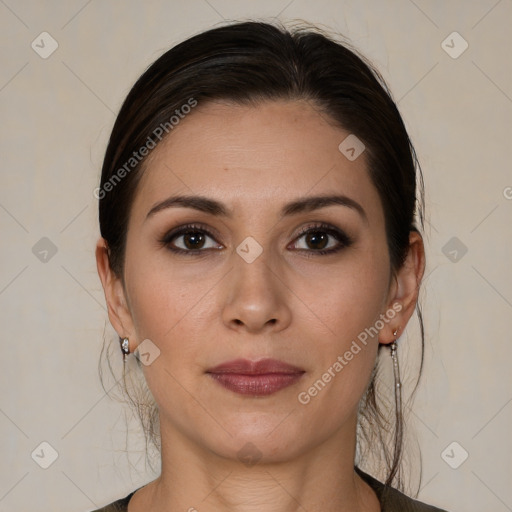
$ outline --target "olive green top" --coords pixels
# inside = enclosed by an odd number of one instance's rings
[[[354,468],[361,477],[375,492],[379,500],[381,507],[381,512],[446,512],[446,511],[423,503],[408,497],[392,487],[385,485],[371,476],[365,473],[357,467]],[[104,507],[92,512],[127,512],[128,503],[138,488],[126,497],[118,500]]]

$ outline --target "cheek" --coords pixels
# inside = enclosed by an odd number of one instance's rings
[[[206,266],[187,262],[181,265],[173,264],[169,255],[162,251],[135,248],[126,261],[126,281],[137,344],[148,338],[157,346],[160,351],[157,361],[143,368],[148,386],[159,404],[165,404],[166,410],[187,410],[191,402],[183,399],[183,389],[193,389],[196,384],[196,380],[204,371],[206,354],[212,351],[212,326],[218,324],[219,308],[214,302],[218,292],[215,286],[220,286],[218,273],[205,270]]]
[[[136,331],[137,341],[147,338],[160,342],[168,338],[172,338],[173,332],[180,328],[180,324],[186,317],[194,314],[194,307],[204,293],[203,288],[204,276],[195,271],[192,265],[185,264],[181,266],[173,264],[169,255],[164,248],[153,247],[154,242],[145,241],[141,240],[140,244],[134,243],[127,242],[126,261],[126,279],[127,293],[130,299],[130,308],[134,325]]]
[[[349,341],[374,324],[382,311],[387,296],[389,275],[387,258],[382,258],[379,251],[369,248],[365,250],[358,250],[351,253],[340,263],[330,268],[321,267],[308,274],[302,274],[300,278],[293,283],[293,290],[300,299],[304,313],[311,321],[311,326],[316,328],[319,336],[318,341],[327,345],[333,345],[340,349]]]
[[[202,373],[201,360],[205,347],[208,343],[204,335],[208,331],[202,323],[206,320],[203,313],[209,309],[210,297],[206,294],[213,284],[205,281],[197,272],[193,275],[185,275],[167,262],[162,262],[159,255],[133,254],[132,262],[126,262],[127,285],[135,331],[138,344],[146,339],[151,340],[160,350],[158,357],[149,366],[141,366],[148,386],[160,409],[163,416],[170,414],[177,425],[186,430],[186,418],[198,415],[197,404],[185,390],[194,390],[197,383],[197,379]],[[142,265],[137,262],[146,261],[146,265]]]
[[[317,334],[312,326],[305,327],[308,331],[308,338],[316,341],[304,346],[304,359],[315,362],[309,378],[300,389],[297,402],[311,431],[323,432],[327,435],[356,417],[358,405],[369,383],[372,371],[376,362],[378,346],[378,333],[375,329],[375,324],[381,312],[380,308],[382,301],[376,297],[376,289],[368,284],[373,281],[373,285],[379,276],[368,273],[364,277],[369,283],[354,277],[341,275],[330,284],[331,288],[327,299],[315,305],[321,313],[322,323]]]
[[[333,429],[347,414],[353,413],[368,384],[376,359],[378,347],[378,323],[388,291],[389,267],[386,251],[368,246],[367,250],[355,252],[334,270],[323,276],[317,275],[317,287],[313,289],[309,287],[310,279],[301,279],[302,287],[296,292],[315,314],[308,313],[312,323],[307,323],[305,328],[309,333],[309,338],[316,341],[304,347],[306,360],[316,361],[314,370],[309,381],[300,389],[304,393],[298,402],[311,409],[311,417],[330,418],[325,427],[330,424]]]

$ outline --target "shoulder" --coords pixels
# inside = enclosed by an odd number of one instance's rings
[[[382,508],[382,512],[448,512],[446,511],[411,498],[407,496],[395,489],[388,486],[383,486],[383,490],[381,500]]]
[[[127,512],[128,503],[133,495],[136,491],[133,491],[127,496],[109,504],[99,509],[90,512]]]
[[[382,512],[448,512],[446,511],[411,498],[402,493],[396,489],[382,483],[356,467],[356,472],[370,485],[377,495],[380,503]]]

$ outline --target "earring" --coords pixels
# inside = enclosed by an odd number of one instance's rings
[[[396,338],[390,345],[392,363],[393,363],[394,388],[395,408],[396,418],[398,419],[402,417],[402,402],[400,373],[399,368]],[[402,425],[400,421],[395,422],[394,435],[396,441],[402,438]],[[398,328],[393,331],[393,336],[396,336],[398,332]]]
[[[123,362],[126,362],[126,356],[131,353],[130,352],[129,343],[129,339],[125,337],[126,338],[119,338],[121,347],[121,350],[123,354]]]
[[[400,394],[401,390],[401,383],[400,378],[399,365],[397,351],[397,345],[396,339],[390,344],[391,356],[393,364],[393,373],[394,377],[395,389],[397,403],[401,403],[401,398]],[[393,336],[397,336],[399,329],[400,328],[396,328],[393,332]]]

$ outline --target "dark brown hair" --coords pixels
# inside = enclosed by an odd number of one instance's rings
[[[197,34],[165,52],[139,78],[124,101],[114,125],[104,159],[99,192],[99,222],[101,235],[107,241],[111,268],[122,280],[128,219],[146,159],[140,157],[140,149],[153,147],[161,141],[164,127],[166,134],[180,128],[177,120],[185,110],[183,106],[225,100],[238,104],[258,106],[261,101],[285,99],[307,101],[330,122],[357,136],[366,146],[365,154],[369,175],[379,194],[383,207],[392,273],[402,266],[408,250],[410,231],[420,231],[414,222],[416,214],[423,229],[424,202],[423,179],[416,155],[397,107],[381,75],[370,63],[345,41],[341,42],[316,27],[304,25],[289,29],[277,23],[251,21],[232,23]],[[386,482],[402,490],[401,464],[403,427],[402,405],[397,399],[393,405],[376,395],[382,344],[379,348],[379,360],[360,406],[358,443],[366,442],[366,448],[379,454],[386,467]],[[129,399],[138,410],[145,432],[150,432],[158,444],[156,403],[151,407],[139,400]],[[421,331],[421,361],[416,388],[423,363],[424,336],[421,309],[416,305]]]

